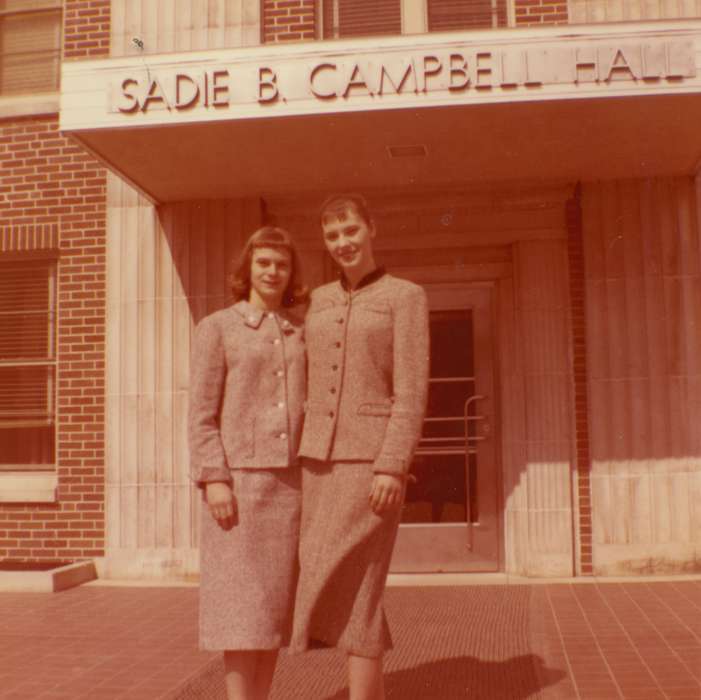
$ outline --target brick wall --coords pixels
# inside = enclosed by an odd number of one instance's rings
[[[578,521],[576,525],[579,535],[579,575],[593,575],[591,480],[590,479],[591,465],[589,442],[588,389],[587,374],[586,316],[585,297],[585,277],[582,218],[580,191],[578,186],[575,197],[568,201],[566,211],[566,221],[568,233],[568,250],[570,297],[570,311],[574,389],[575,424],[576,476],[574,487],[577,491],[578,513]]]
[[[315,0],[263,0],[263,43],[271,43],[289,41],[312,40],[316,39],[316,19]]]
[[[110,51],[110,0],[64,0],[64,59],[83,59],[104,56],[108,56]]]
[[[515,5],[515,14],[517,26],[528,26],[548,24],[566,24],[568,20],[567,0],[516,0]]]
[[[106,173],[95,159],[58,132],[58,115],[0,120],[0,225],[4,227],[55,228],[60,252],[58,271],[57,451],[58,500],[56,504],[0,504],[0,557],[25,560],[80,559],[104,554],[104,389]],[[64,58],[90,58],[109,55],[110,0],[64,0]]]
[[[2,226],[57,227],[60,253],[58,270],[57,461],[59,491],[58,504],[0,504],[0,559],[76,559],[102,555],[104,538],[104,370],[106,178],[104,170],[89,155],[58,133],[58,116],[51,116],[0,121],[0,220]]]

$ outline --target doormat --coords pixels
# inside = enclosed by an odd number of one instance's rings
[[[533,607],[533,586],[482,586],[389,588],[385,596],[387,614],[394,641],[394,649],[385,655],[385,676],[386,698],[396,700],[449,700],[453,698],[478,698],[482,700],[543,700],[550,696],[548,689],[562,678],[563,672],[548,668],[538,649],[533,648],[532,624],[540,615]],[[291,657],[281,653],[270,700],[345,700],[348,696],[344,656],[335,650],[317,650]],[[179,700],[222,700],[225,696],[222,661],[219,657],[201,674],[180,689],[173,697]]]

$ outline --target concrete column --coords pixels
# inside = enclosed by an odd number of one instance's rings
[[[159,578],[175,576],[185,578],[197,574],[199,495],[190,482],[186,431],[191,334],[197,320],[229,302],[227,279],[231,260],[240,249],[243,239],[261,222],[257,202],[235,201],[188,202],[162,206],[158,210],[113,175],[108,182],[108,221],[107,244],[108,269],[106,362],[107,366],[106,453],[106,576],[111,577]]]
[[[506,507],[506,571],[533,576],[564,576],[573,574],[571,439],[571,373],[568,361],[568,298],[566,242],[562,240],[521,241],[515,245],[514,270],[514,355],[505,360],[503,371],[511,393],[503,408],[508,441],[505,445],[504,466],[507,498]]]

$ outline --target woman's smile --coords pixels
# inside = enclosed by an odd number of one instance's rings
[[[341,263],[348,264],[355,262],[358,257],[358,249],[344,249],[346,250],[338,251],[337,258]]]

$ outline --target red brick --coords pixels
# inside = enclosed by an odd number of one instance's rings
[[[272,43],[285,41],[306,40],[312,40],[316,38],[316,15],[313,2],[304,2],[300,0],[266,0],[263,5],[263,14],[262,18],[264,41]]]
[[[57,225],[61,255],[58,284],[61,298],[59,343],[69,351],[61,353],[58,368],[59,384],[66,386],[62,376],[65,372],[85,385],[74,390],[62,388],[57,425],[57,464],[61,502],[44,506],[26,504],[0,504],[1,540],[0,556],[31,559],[44,558],[74,558],[87,550],[103,552],[104,416],[104,363],[102,353],[96,349],[104,347],[105,223],[105,172],[92,157],[59,133],[56,115],[0,122],[0,146],[12,157],[3,161],[0,177],[0,214],[3,224],[37,226],[50,222]],[[74,410],[70,400],[77,400],[75,416],[63,416],[63,409]],[[71,294],[85,295],[86,299],[71,300]],[[72,449],[80,455],[65,459]],[[68,5],[76,5],[75,0],[68,0]],[[86,195],[95,199],[86,202]]]
[[[515,0],[515,8],[516,24],[527,26],[531,25],[554,24],[566,24],[568,20],[567,8],[567,4],[561,1],[555,2],[547,0]]]

